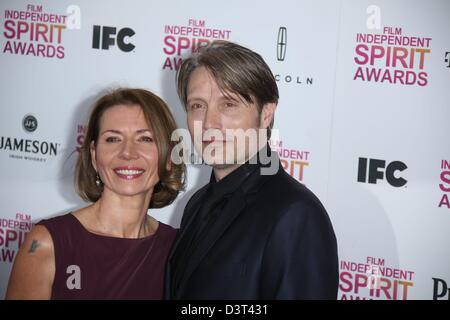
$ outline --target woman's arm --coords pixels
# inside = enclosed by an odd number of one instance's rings
[[[50,234],[44,226],[36,225],[26,237],[25,241],[20,248],[17,254],[10,277],[6,295],[6,299],[51,299],[52,287],[55,274],[55,263],[53,242]]]

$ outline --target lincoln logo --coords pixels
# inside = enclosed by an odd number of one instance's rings
[[[280,27],[278,32],[277,45],[277,60],[280,61],[284,61],[286,53],[287,39],[287,31],[286,27]]]

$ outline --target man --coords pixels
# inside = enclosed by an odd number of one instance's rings
[[[203,157],[204,162],[212,166],[211,182],[196,192],[186,206],[177,239],[170,255],[166,271],[166,299],[336,299],[338,282],[338,264],[336,240],[330,220],[323,206],[313,193],[286,173],[280,164],[278,158],[270,163],[264,160],[274,156],[267,144],[278,100],[278,90],[273,74],[259,54],[233,43],[222,41],[215,41],[183,61],[177,76],[178,94],[186,109],[188,125],[196,149]],[[248,134],[243,137],[246,142],[242,144],[242,132],[261,131],[268,134],[262,137]],[[272,174],[263,173],[268,166],[278,167]]]

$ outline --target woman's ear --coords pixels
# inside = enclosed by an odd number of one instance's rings
[[[261,112],[260,123],[260,128],[267,129],[270,125],[274,116],[275,111],[277,107],[277,103],[265,103],[263,107]]]

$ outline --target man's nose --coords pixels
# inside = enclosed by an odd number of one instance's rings
[[[203,121],[203,127],[205,130],[210,129],[220,129],[221,124],[219,112],[214,108],[207,108]]]

